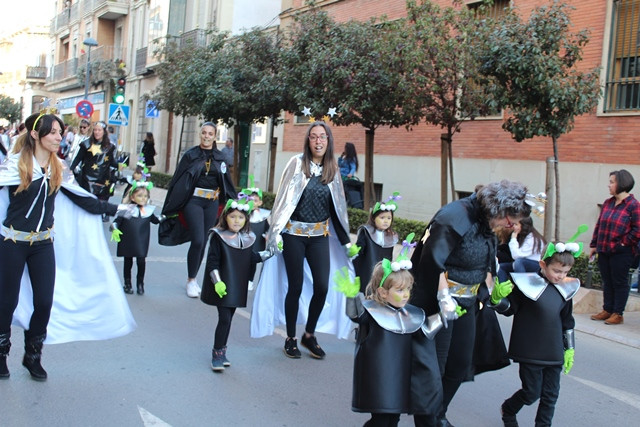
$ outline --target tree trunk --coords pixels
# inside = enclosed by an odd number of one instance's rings
[[[556,163],[554,157],[547,157],[546,162],[546,173],[545,192],[547,196],[547,202],[545,207],[544,222],[544,239],[548,242],[552,242],[553,215],[555,211],[555,203],[554,176],[555,165]]]
[[[373,170],[374,139],[375,132],[374,128],[365,130],[365,171],[364,194],[364,210],[366,211],[370,210],[373,205],[374,201]]]
[[[447,192],[448,176],[448,159],[449,153],[450,135],[442,133],[441,136],[441,206],[445,206],[448,202]]]
[[[165,156],[165,169],[166,173],[170,174],[170,166],[171,168],[170,161],[171,154],[173,139],[172,133],[173,127],[173,122],[174,116],[173,112],[169,112],[168,124],[167,133],[167,140]]]
[[[268,174],[267,179],[268,184],[266,190],[269,192],[274,192],[274,179],[276,159],[277,149],[277,138],[274,137],[274,130],[276,119],[272,117],[271,122],[269,140],[268,140],[270,144],[269,149],[269,165],[267,173]]]
[[[453,165],[452,144],[452,135],[451,132],[448,136],[448,152],[449,172],[450,176],[452,201],[457,200],[457,196],[455,188],[454,179]]]
[[[181,126],[179,143],[178,150],[176,157],[176,169],[179,162],[182,148],[182,143],[184,130],[185,120],[184,116],[182,116],[182,121]]]
[[[557,137],[552,137],[553,142],[553,146],[555,165],[554,171],[555,179],[555,229],[554,238],[557,243],[559,236],[560,205],[560,201],[559,168],[559,163],[557,141]]]

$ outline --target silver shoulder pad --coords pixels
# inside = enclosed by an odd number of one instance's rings
[[[362,303],[367,312],[369,313],[379,326],[388,331],[400,334],[410,334],[420,329],[425,320],[425,313],[421,308],[408,304],[404,308],[400,309],[395,308],[388,305],[382,305],[372,300],[364,300]]]
[[[564,298],[566,302],[573,298],[579,289],[580,285],[579,279],[575,278],[570,278],[568,277],[562,280],[564,281],[558,283],[554,285]]]
[[[515,284],[524,295],[531,300],[536,301],[544,291],[549,284],[546,280],[536,273],[511,273],[511,276]]]

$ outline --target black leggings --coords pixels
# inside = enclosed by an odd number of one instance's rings
[[[378,413],[372,413],[370,418],[362,427],[394,427],[398,425],[400,417],[400,414]]]
[[[289,337],[296,337],[296,325],[299,307],[299,300],[302,292],[304,271],[303,273],[304,259],[306,258],[312,274],[313,282],[313,295],[310,302],[306,328],[306,332],[314,334],[318,319],[324,306],[328,290],[329,272],[329,238],[324,236],[312,237],[296,236],[284,233],[283,238],[283,254],[288,280],[288,289],[285,301],[285,313],[287,333]]]
[[[236,307],[224,307],[218,306],[218,323],[215,331],[214,344],[214,349],[219,350],[226,346],[228,338],[230,331],[232,319],[236,310]]]
[[[188,228],[191,243],[188,252],[187,256],[188,278],[196,278],[199,269],[205,252],[207,233],[214,225],[217,219],[218,207],[218,201],[199,197],[191,197],[185,206],[183,212]]]
[[[19,302],[20,284],[25,264],[27,265],[33,293],[33,313],[30,320],[29,329],[24,333],[28,338],[46,334],[52,305],[55,279],[55,257],[53,243],[49,242],[31,244],[24,242],[15,243],[11,240],[5,240],[0,236],[0,334],[10,332],[13,314]]]
[[[144,282],[144,279],[146,267],[146,257],[136,257],[137,273],[136,280],[137,278],[137,284],[140,284]],[[125,282],[131,282],[131,275],[133,264],[133,257],[124,257],[124,261],[123,274]]]

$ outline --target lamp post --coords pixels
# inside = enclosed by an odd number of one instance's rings
[[[85,82],[84,99],[88,101],[88,93],[90,78],[90,53],[92,47],[98,46],[98,42],[94,38],[88,37],[83,42],[84,45],[89,47],[88,48],[86,65],[85,76]]]

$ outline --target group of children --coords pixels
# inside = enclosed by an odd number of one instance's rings
[[[372,417],[365,425],[397,425],[401,413],[413,414],[416,425],[436,425],[435,414],[441,403],[442,387],[433,337],[444,324],[438,314],[426,317],[423,310],[408,303],[413,285],[409,255],[413,235],[407,236],[399,256],[392,262],[394,248],[399,240],[392,223],[401,196],[395,192],[386,202],[377,202],[371,211],[368,222],[358,229],[356,245],[362,249],[353,263],[357,277],[351,278],[345,267],[333,278],[338,290],[347,296],[347,316],[358,324],[354,368],[352,410],[371,413]],[[535,425],[550,425],[559,391],[560,371],[568,373],[574,362],[574,323],[571,299],[579,289],[579,280],[566,277],[583,246],[573,242],[577,235],[567,243],[550,244],[540,263],[540,273],[511,273],[512,280],[497,282],[492,292],[490,307],[502,314],[514,317],[508,356],[520,364],[521,389],[503,402],[501,409],[504,426],[517,426],[516,415],[523,405],[530,405],[540,399]],[[268,228],[268,211],[262,210],[262,191],[251,184],[239,194],[239,198],[226,202],[216,226],[211,230],[201,300],[218,308],[218,319],[213,346],[211,368],[220,373],[231,364],[227,357],[227,341],[236,308],[245,306],[257,264],[272,255],[264,246],[264,234]],[[132,293],[131,273],[133,256],[137,258],[137,294],[144,294],[145,257],[148,253],[150,224],[163,220],[155,216],[153,207],[147,206],[152,185],[146,178],[144,163],[139,163],[127,191],[127,202],[131,204],[130,215],[117,218],[112,227],[112,238],[118,242],[117,256],[124,256],[124,292]]]

